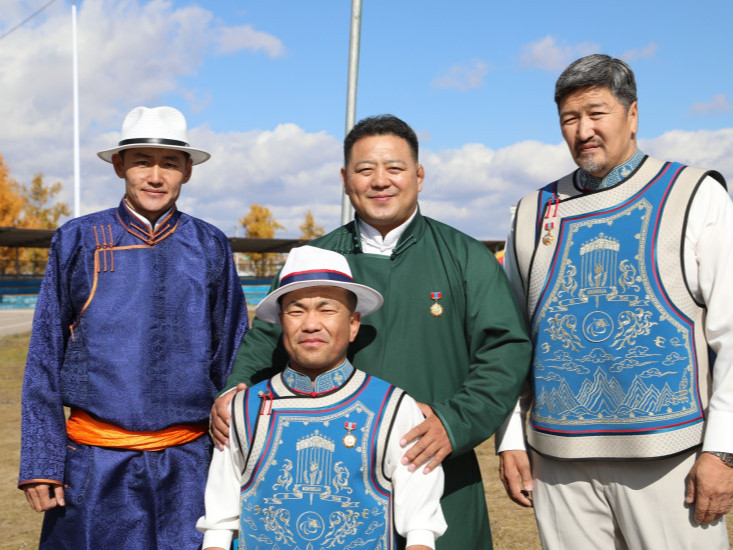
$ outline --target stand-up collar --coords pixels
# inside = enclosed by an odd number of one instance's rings
[[[287,387],[296,393],[315,395],[329,392],[339,388],[349,379],[355,370],[348,360],[344,360],[342,364],[330,370],[319,375],[314,381],[308,376],[292,369],[288,363],[282,374],[283,380]]]
[[[578,170],[578,182],[582,190],[592,191],[596,191],[608,188],[622,181],[630,175],[640,164],[646,155],[637,148],[635,152],[629,160],[615,167],[602,178],[598,178],[583,171],[582,169]]]
[[[396,247],[401,236],[417,214],[417,206],[411,216],[404,222],[390,231],[383,237],[378,229],[368,224],[359,218],[358,222],[362,251],[370,253],[374,253],[387,256],[391,255]]]
[[[136,214],[123,198],[118,208],[118,219],[128,232],[151,246],[166,238],[174,232],[178,224],[181,213],[177,209],[175,205],[158,220],[155,225],[155,229],[151,229],[151,225],[142,222]]]
[[[391,256],[393,258],[401,253],[419,240],[425,232],[426,224],[425,220],[421,213],[419,204],[412,220],[406,226],[397,242]],[[342,254],[350,254],[363,252],[359,227],[360,220],[357,215],[354,219],[342,228],[344,231],[339,237],[334,250]]]

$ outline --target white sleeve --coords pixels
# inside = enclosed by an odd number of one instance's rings
[[[203,548],[215,547],[230,548],[232,540],[237,536],[239,530],[241,473],[243,464],[242,454],[237,446],[236,437],[229,437],[230,446],[221,450],[214,448],[208,475],[205,492],[205,515],[198,520],[196,528],[204,534]],[[231,403],[229,409],[231,415]]]
[[[436,539],[444,533],[447,527],[440,504],[444,483],[444,473],[441,465],[425,475],[424,466],[413,472],[409,472],[406,466],[400,463],[402,456],[410,447],[402,448],[399,442],[402,436],[425,419],[413,398],[405,395],[399,407],[389,436],[385,458],[384,471],[392,480],[395,528],[399,534],[407,539],[407,547],[414,545],[424,545],[434,549]]]
[[[524,428],[527,411],[532,398],[530,385],[526,383],[523,387],[519,398],[514,408],[509,414],[497,431],[495,438],[495,447],[497,453],[510,450],[526,450]],[[506,240],[504,256],[504,269],[526,322],[527,318],[526,298],[514,250],[513,219],[512,228]]]
[[[733,393],[733,202],[723,187],[711,177],[706,177],[702,182],[692,202],[685,235],[684,256],[685,272],[690,290],[697,300],[706,304],[705,334],[708,345],[716,353],[712,367],[712,393],[708,409],[703,450],[733,452]]]

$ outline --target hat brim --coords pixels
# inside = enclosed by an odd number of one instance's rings
[[[278,299],[285,294],[304,288],[325,286],[338,287],[348,290],[356,295],[357,303],[355,311],[363,316],[369,315],[381,307],[383,303],[383,297],[379,292],[367,286],[353,283],[329,280],[310,280],[291,283],[270,292],[258,305],[255,313],[257,317],[264,321],[275,324],[280,324],[279,315],[281,311]]]
[[[112,159],[113,155],[125,150],[137,148],[156,148],[182,151],[190,156],[193,165],[200,164],[208,160],[212,156],[207,152],[202,150],[189,147],[166,144],[144,143],[138,143],[134,144],[129,144],[98,152],[98,157],[107,162],[112,163]]]

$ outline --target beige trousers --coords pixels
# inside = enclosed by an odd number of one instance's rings
[[[563,461],[549,459],[532,452],[532,467],[534,479],[533,500],[541,538],[544,550],[726,550],[730,548],[724,518],[706,526],[694,524],[694,509],[684,503],[686,478],[697,456],[696,450],[666,459],[643,461]]]

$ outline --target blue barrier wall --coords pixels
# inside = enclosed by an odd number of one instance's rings
[[[41,283],[41,279],[2,279],[0,282],[0,309],[29,308],[35,308],[37,297]],[[240,278],[246,299],[248,305],[254,307],[265,297],[269,289],[271,280],[267,279],[258,279]]]

